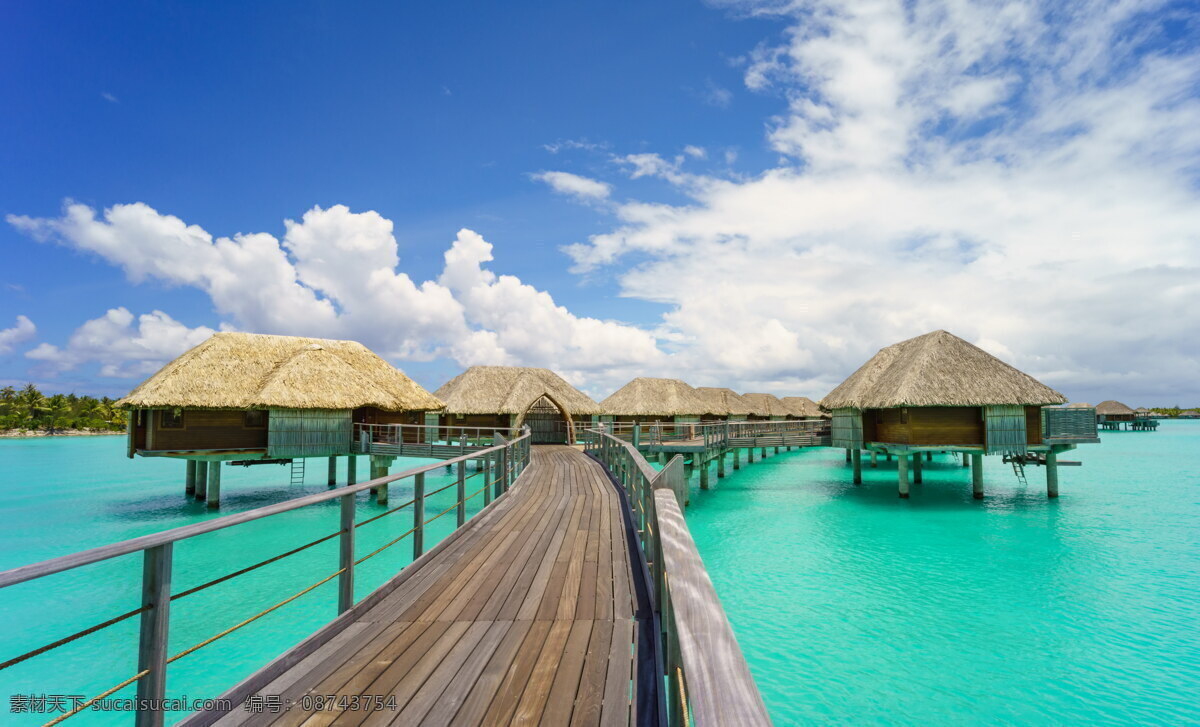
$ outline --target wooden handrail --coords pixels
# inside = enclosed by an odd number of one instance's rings
[[[654,582],[652,601],[662,627],[665,684],[671,695],[668,701],[671,725],[693,722],[704,727],[730,725],[771,725],[770,717],[683,517],[681,503],[686,494],[682,457],[676,454],[662,470],[654,470],[633,444],[601,429],[587,429],[586,449],[609,468],[628,494],[641,547]],[[695,426],[720,429],[722,443],[730,431],[726,422]],[[708,442],[714,432],[701,432]],[[780,426],[786,422],[761,422]]]

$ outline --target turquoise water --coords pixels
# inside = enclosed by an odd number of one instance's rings
[[[183,494],[184,463],[165,459],[127,459],[120,436],[0,440],[0,570],[132,537],[327,490],[325,460],[310,460],[305,485],[290,486],[290,469],[278,466],[222,467],[222,509],[217,514]],[[141,556],[134,554],[0,590],[0,662],[137,607],[140,595]],[[213,698],[336,616],[336,578],[274,612],[169,666],[168,697]],[[338,569],[337,538],[171,604],[170,653],[175,654],[226,629],[318,581]],[[42,724],[47,716],[8,713],[12,694],[59,694],[95,696],[136,673],[137,617],[0,672],[0,724]],[[174,547],[174,593],[302,545],[338,529],[339,507],[334,501],[186,540]],[[356,596],[362,598],[412,560],[412,541],[406,539],[356,568]],[[356,532],[358,555],[363,556],[412,527],[411,510],[406,509],[362,527]],[[129,715],[86,712],[67,724],[129,724]],[[427,549],[454,529],[453,511],[426,527]],[[455,502],[455,487],[430,498],[425,517],[430,518]],[[411,498],[411,479],[390,489],[392,507]],[[440,468],[427,476],[427,492],[451,483],[452,477]],[[362,494],[358,501],[359,520],[385,511]],[[392,472],[432,461],[398,458]],[[469,517],[482,507],[482,494],[468,504]],[[468,481],[468,494],[481,487],[482,476]],[[366,458],[359,458],[359,478],[368,474]],[[339,460],[339,483],[345,483],[345,458]],[[133,696],[133,686],[113,696]]]
[[[1200,421],[1165,421],[1157,432],[1104,432],[1102,444],[1083,446],[1061,458],[1082,461],[1083,467],[1060,467],[1060,499],[1046,499],[1043,469],[1029,467],[1029,485],[1023,488],[999,458],[985,458],[986,500],[972,500],[969,471],[949,456],[937,456],[907,501],[897,498],[895,462],[864,470],[864,485],[854,488],[842,450],[821,449],[783,454],[743,468],[705,492],[694,490],[687,520],[776,724],[1096,724],[1200,724],[1200,529]]]

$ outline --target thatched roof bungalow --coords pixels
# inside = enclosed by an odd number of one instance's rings
[[[563,443],[576,441],[576,428],[603,411],[602,406],[574,387],[553,371],[542,368],[495,366],[476,366],[470,368],[442,386],[434,394],[447,404],[442,417],[442,426],[516,428],[529,423],[534,443]]]
[[[1100,421],[1133,421],[1136,417],[1135,411],[1126,405],[1116,400],[1106,400],[1096,406],[1096,412],[1097,416]]]
[[[1180,418],[1189,419],[1193,419],[1200,418],[1200,411],[1194,410],[1189,410],[1181,412],[1178,416]]]
[[[129,453],[198,459],[270,459],[349,454],[352,422],[380,418],[417,423],[421,411],[442,409],[442,402],[360,343],[351,341],[227,332],[219,332],[169,363],[116,403],[130,411]]]
[[[810,398],[802,396],[789,396],[780,398],[780,400],[789,412],[789,418],[800,419],[812,419],[827,418],[830,416],[826,412],[822,411],[819,405]]]
[[[687,383],[677,379],[638,377],[629,382],[601,402],[604,412],[616,422],[649,422],[662,421],[693,422],[700,421],[709,406],[701,395]]]
[[[701,398],[705,404],[705,411],[703,415],[703,420],[736,420],[746,418],[752,411],[753,407],[740,395],[728,388],[710,387],[698,387],[694,390]]]
[[[820,404],[833,412],[833,445],[854,449],[864,448],[908,451],[914,448],[981,450],[988,453],[1024,452],[1027,446],[1042,444],[1040,407],[1066,403],[1065,396],[968,342],[945,331],[940,330],[885,347],[824,398]]]
[[[751,412],[747,419],[754,420],[782,420],[787,418],[791,410],[776,396],[766,393],[746,393],[741,396],[751,405]]]

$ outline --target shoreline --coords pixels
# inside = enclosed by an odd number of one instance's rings
[[[101,431],[69,429],[65,430],[57,431],[52,434],[42,430],[31,430],[27,431],[15,430],[0,430],[0,439],[21,439],[26,438],[90,436],[119,436],[124,435],[124,432],[112,431]]]

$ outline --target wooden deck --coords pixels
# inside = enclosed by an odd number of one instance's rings
[[[507,496],[464,528],[454,542],[407,570],[404,581],[386,596],[349,613],[344,627],[309,655],[293,663],[256,692],[267,699],[267,710],[251,714],[240,705],[214,722],[223,725],[497,725],[501,724],[626,725],[632,721],[637,637],[635,591],[620,498],[601,467],[575,448],[564,446],[535,446],[531,464]],[[338,701],[357,699],[362,709],[342,708]],[[196,722],[213,722],[212,716],[194,715]],[[278,695],[282,710],[271,711]]]

